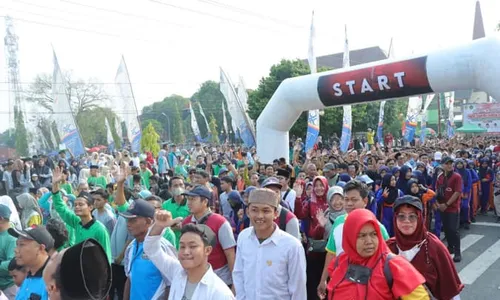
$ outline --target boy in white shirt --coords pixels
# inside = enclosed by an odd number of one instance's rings
[[[302,300],[307,299],[306,284],[306,262],[304,249],[299,241],[294,237],[279,229],[274,220],[278,215],[279,195],[270,189],[260,188],[252,191],[249,196],[248,213],[252,226],[243,230],[238,237],[235,267],[233,271],[233,280],[236,290],[236,299],[269,300],[279,299],[284,300]]]

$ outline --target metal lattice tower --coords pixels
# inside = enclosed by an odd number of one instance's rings
[[[19,80],[19,62],[17,52],[18,54],[18,37],[15,33],[12,19],[9,15],[5,17],[6,33],[4,40],[6,64],[8,73],[9,91],[9,125],[12,129],[15,121],[13,117],[17,117],[17,113],[23,111],[21,105],[21,88]]]

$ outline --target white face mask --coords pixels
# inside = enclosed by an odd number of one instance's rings
[[[174,197],[182,195],[185,191],[183,188],[180,187],[172,189],[172,196],[174,196]]]
[[[416,245],[412,248],[404,251],[399,248],[399,246],[398,245],[399,255],[403,257],[410,262],[412,261],[414,257],[418,254],[420,250],[422,245],[425,241],[425,240],[420,243]]]

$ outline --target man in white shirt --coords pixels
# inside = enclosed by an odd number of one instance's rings
[[[176,224],[181,220],[180,218],[172,219],[171,213],[164,210],[156,212],[154,225],[145,240],[144,249],[146,255],[160,271],[172,284],[168,300],[232,300],[234,297],[230,289],[214,272],[208,262],[208,258],[216,242],[216,235],[209,227],[203,224],[187,224],[182,227],[178,257],[178,261],[172,253],[166,253],[160,250],[160,241],[163,235],[163,230]]]
[[[288,204],[291,212],[295,212],[294,211],[296,196],[296,192],[292,189],[291,189],[289,185],[290,177],[290,172],[286,169],[278,169],[277,172],[277,176],[276,176],[282,186],[281,191],[281,200]]]
[[[239,234],[235,265],[233,273],[233,280],[238,300],[302,300],[307,299],[306,284],[306,262],[304,250],[300,242],[294,237],[279,229],[274,220],[278,215],[279,196],[269,189],[254,189],[250,194],[249,199],[248,214],[253,227],[246,228]]]

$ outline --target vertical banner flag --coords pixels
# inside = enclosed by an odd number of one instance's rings
[[[404,137],[406,141],[411,142],[414,138],[415,133],[418,122],[417,121],[418,116],[420,113],[422,105],[422,96],[414,96],[409,98],[407,113],[405,125]]]
[[[379,144],[383,145],[384,137],[383,139],[383,134],[384,116],[384,110],[386,101],[381,101],[380,105],[379,116],[377,131],[377,140]]]
[[[343,153],[347,151],[350,143],[351,138],[352,118],[352,109],[351,105],[343,105],[343,122],[341,138],[340,143],[340,149]],[[343,68],[346,68],[350,66],[349,48],[347,34],[347,26],[345,26],[345,42],[343,58]]]
[[[194,111],[192,107],[191,102],[189,102],[189,107],[191,118],[191,126],[192,130],[197,142],[201,142],[202,141],[200,132],[199,128]]]
[[[254,137],[255,135],[255,126],[254,122],[250,117],[248,114],[248,94],[242,77],[241,76],[237,87],[237,97],[240,101],[241,105],[243,109],[244,115],[247,120],[253,135]]]
[[[386,101],[384,100],[380,102],[379,118],[378,125],[376,134],[377,136],[377,140],[380,145],[384,144],[383,130],[384,120],[384,110]],[[388,52],[388,59],[393,59],[394,57],[394,50],[393,39],[391,38],[390,44]]]
[[[236,129],[233,128],[236,137],[239,133],[239,136],[243,142],[246,147],[251,147],[255,145],[255,136],[250,124],[248,120],[245,115],[245,112],[236,92],[233,84],[230,79],[221,67],[220,69],[220,90],[226,100],[227,108],[230,114],[236,128]]]
[[[223,123],[223,127],[227,137],[228,136],[229,136],[228,122],[227,121],[226,112],[225,107],[224,100],[222,100],[222,105]],[[232,123],[232,127],[233,131],[236,131],[236,126],[233,120]]]
[[[314,148],[319,135],[320,125],[320,119],[319,110],[310,110],[308,113],[308,120],[305,147],[306,152]],[[312,13],[309,42],[308,57],[308,61],[310,68],[311,74],[316,73],[317,71],[317,62],[314,50],[315,39],[316,37],[314,22],[314,10]]]
[[[107,118],[105,116],[105,125],[107,134],[107,138],[108,150],[110,151],[114,151],[115,149],[115,145],[111,130],[109,123]]]
[[[127,136],[130,143],[132,152],[140,152],[141,130],[138,118],[138,113],[127,67],[123,55],[115,77],[115,83],[118,96],[121,97],[122,103],[120,106],[124,109],[122,116],[127,128]]]
[[[50,134],[51,144],[52,144],[54,149],[50,149],[53,150],[57,150],[58,148],[59,143],[58,142],[55,136],[54,131],[52,128],[49,128]],[[56,119],[55,122],[57,123]]]
[[[120,119],[118,115],[116,115],[114,120],[115,122],[115,129],[119,140],[123,147],[123,138],[122,125]]]
[[[448,138],[452,138],[455,134],[454,129],[454,92],[448,92],[450,93],[446,93],[446,98],[448,105],[448,113],[447,132]]]
[[[202,107],[200,102],[197,102],[199,107],[199,111],[203,118],[207,129],[207,134],[209,137],[210,133],[210,129],[208,121]]]
[[[427,132],[426,126],[427,118],[427,110],[429,106],[434,98],[435,94],[429,94],[426,96],[426,100],[424,106],[424,107],[421,113],[421,129],[420,140],[421,144],[425,143],[425,140]]]
[[[57,127],[60,139],[60,150],[68,149],[76,157],[77,157],[85,153],[84,146],[71,109],[70,100],[66,92],[66,84],[58,62],[57,57],[54,50],[53,54],[54,66],[52,84],[53,106],[53,112]]]

